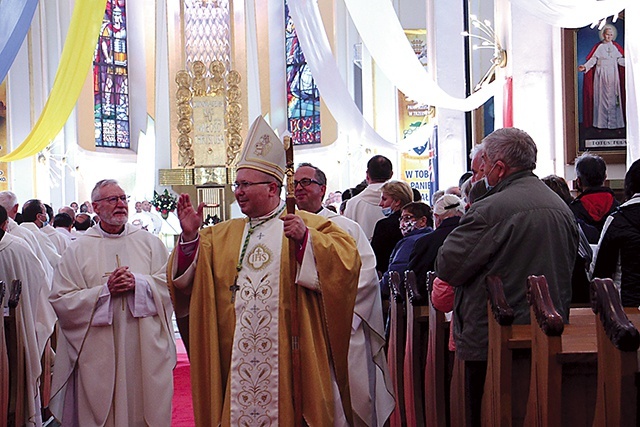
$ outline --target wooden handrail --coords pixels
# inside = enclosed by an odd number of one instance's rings
[[[622,351],[632,352],[637,351],[640,346],[640,335],[625,313],[620,298],[619,294],[612,280],[596,278],[591,283],[592,299],[592,308],[594,312],[599,315],[607,336],[615,347]]]
[[[509,326],[513,324],[515,316],[513,308],[509,306],[504,293],[504,289],[502,281],[499,276],[487,276],[485,280],[488,293],[488,297],[492,313],[496,321],[502,326]]]
[[[543,276],[532,275],[528,277],[527,286],[527,298],[532,308],[539,326],[546,336],[561,336],[564,330],[564,323],[562,318],[555,308],[551,299],[546,278]]]

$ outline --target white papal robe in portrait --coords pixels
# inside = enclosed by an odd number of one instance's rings
[[[171,402],[173,394],[173,371],[176,361],[175,341],[171,321],[172,307],[166,281],[167,249],[158,238],[145,230],[127,224],[121,235],[107,235],[96,224],[66,250],[55,272],[50,299],[58,315],[60,324],[52,387],[51,412],[67,426],[132,426],[136,425],[169,426],[171,422]],[[111,297],[106,285],[109,274],[119,265],[128,266],[136,278],[136,290],[123,296]]]
[[[606,129],[616,129],[625,127],[624,116],[624,112],[622,106],[621,86],[620,77],[618,66],[625,66],[625,60],[620,52],[612,42],[607,43],[601,42],[598,46],[589,60],[584,64],[587,72],[595,65],[595,71],[593,79],[593,126],[597,128]]]
[[[56,319],[55,314],[48,300],[49,288],[42,265],[25,242],[16,236],[6,233],[0,241],[0,280],[7,284],[7,292],[4,302],[6,307],[10,286],[13,280],[18,279],[22,281],[22,290],[16,314],[20,317],[20,332],[23,341],[26,361],[24,374],[26,379],[25,400],[25,424],[29,426],[37,426],[42,424],[40,403],[39,384],[41,369],[40,362],[46,341],[52,334]]]
[[[385,335],[379,281],[375,267],[376,261],[374,252],[362,228],[355,222],[326,208],[317,213],[335,223],[353,237],[356,242],[362,264],[359,277],[349,351],[349,381],[352,406],[354,410],[354,425],[383,426],[395,407],[395,401],[385,351]]]

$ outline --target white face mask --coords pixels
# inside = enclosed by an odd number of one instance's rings
[[[382,213],[387,217],[393,213],[393,211],[392,207],[385,207],[387,208],[382,208]]]

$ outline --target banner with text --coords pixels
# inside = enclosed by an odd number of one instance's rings
[[[401,154],[400,165],[401,179],[408,183],[411,187],[418,190],[422,196],[422,200],[426,203],[432,204],[432,199],[433,194],[438,188],[437,151],[437,126],[434,126],[432,133],[424,145],[413,148],[410,152]]]

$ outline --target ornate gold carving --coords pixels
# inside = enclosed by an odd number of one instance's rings
[[[176,73],[175,80],[178,86],[176,93],[177,108],[179,119],[177,127],[179,134],[177,141],[179,152],[178,166],[185,168],[193,167],[195,163],[194,158],[193,146],[191,138],[189,135],[192,129],[192,121],[191,123],[192,109],[190,103],[192,96],[192,92],[190,88],[192,80],[190,74],[185,70],[181,70]]]
[[[196,155],[199,163],[209,164],[213,163],[224,162],[227,168],[232,168],[243,142],[241,137],[242,121],[241,91],[240,87],[241,77],[237,71],[233,70],[227,72],[227,67],[223,61],[212,61],[208,68],[203,61],[193,61],[189,70],[181,70],[176,73],[175,81],[179,85],[176,94],[177,110],[179,118],[177,126],[178,131],[179,161],[179,167],[193,167],[196,163]],[[217,148],[213,145],[208,145],[210,140],[218,144],[224,139],[226,160],[218,159],[214,152]],[[217,115],[218,102],[224,102],[224,130],[220,125],[220,119]],[[199,122],[205,118],[206,123],[194,123],[194,105],[199,108],[198,112]],[[211,97],[212,101],[205,101],[202,97]],[[213,101],[217,97],[222,101]]]
[[[193,169],[159,169],[159,184],[162,186],[187,185],[193,185],[194,181],[193,176]]]

